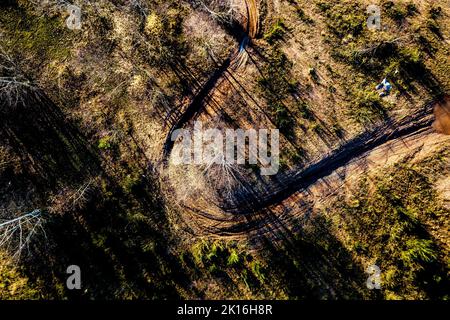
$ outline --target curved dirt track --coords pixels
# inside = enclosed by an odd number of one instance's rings
[[[259,28],[259,12],[257,6],[256,0],[245,0],[245,2],[247,13],[247,32],[248,36],[252,39],[256,38]]]
[[[217,68],[209,78],[202,86],[200,90],[195,94],[192,100],[172,125],[167,135],[163,148],[163,152],[162,159],[164,168],[168,165],[168,161],[174,145],[174,141],[172,141],[172,135],[177,129],[181,129],[185,125],[198,114],[201,112],[203,106],[203,102],[214,90],[219,80],[229,69],[236,70],[246,62],[246,48],[250,43],[253,38],[257,36],[259,23],[258,21],[259,17],[256,0],[244,0],[245,3],[247,19],[245,29],[246,35],[238,40],[238,48],[224,61],[219,65],[217,63]]]
[[[304,183],[300,189],[290,191],[288,196],[280,198],[278,194],[274,198],[270,199],[273,203],[257,211],[252,210],[242,214],[228,213],[218,210],[211,210],[211,212],[203,212],[193,208],[188,208],[192,216],[190,220],[196,222],[194,227],[196,235],[201,235],[234,239],[251,239],[257,242],[261,239],[279,240],[286,238],[285,234],[302,227],[302,223],[306,221],[314,211],[340,192],[348,185],[358,180],[360,176],[390,166],[413,154],[417,156],[421,154],[428,155],[432,152],[437,151],[444,145],[450,146],[450,136],[437,133],[429,126],[428,126],[403,135],[379,145],[350,160],[346,163],[331,170],[325,170]]]
[[[449,137],[435,133],[432,128],[434,119],[433,112],[435,101],[431,101],[414,114],[401,120],[390,120],[374,129],[351,140],[318,161],[300,170],[281,175],[277,183],[268,186],[264,192],[253,190],[249,182],[245,194],[232,205],[218,206],[213,204],[206,210],[182,205],[187,212],[189,223],[196,235],[238,238],[254,235],[269,234],[276,237],[286,229],[298,224],[292,222],[307,216],[312,210],[311,202],[322,202],[335,193],[350,175],[358,175],[370,169],[377,168],[408,154],[424,145],[433,146],[450,140]],[[258,12],[256,0],[246,0],[247,21],[245,29],[248,38],[240,39],[239,50],[217,67],[215,72],[195,96],[168,133],[162,156],[166,167],[175,143],[171,141],[171,134],[177,129],[181,128],[201,112],[204,100],[217,88],[216,84],[225,73],[238,68],[246,51],[242,49],[242,44],[254,38],[258,32]],[[341,178],[341,171],[346,171],[345,178]],[[315,190],[315,194],[311,196],[311,190]],[[439,119],[446,119],[445,114]],[[391,152],[394,148],[396,157]]]
[[[437,102],[432,101],[415,114],[398,121],[389,121],[378,127],[351,140],[319,161],[299,171],[288,173],[280,179],[281,183],[277,184],[272,188],[268,188],[268,192],[255,194],[249,193],[244,196],[245,200],[232,207],[221,207],[224,212],[240,215],[258,211],[262,209],[280,202],[287,198],[299,190],[307,188],[321,178],[330,174],[335,170],[343,166],[367,152],[376,148],[390,141],[400,140],[404,137],[422,132],[424,130],[431,129],[434,120],[433,111]]]

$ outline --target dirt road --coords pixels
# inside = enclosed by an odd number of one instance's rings
[[[256,212],[264,208],[280,202],[287,198],[299,190],[307,188],[323,177],[329,175],[335,170],[358,158],[367,152],[376,148],[390,141],[401,140],[409,135],[421,133],[422,131],[431,129],[434,119],[433,113],[436,103],[431,101],[421,110],[409,117],[396,121],[392,120],[351,140],[317,162],[301,170],[286,174],[278,179],[279,183],[274,184],[268,187],[265,193],[260,192],[256,193],[250,191],[242,195],[242,201],[237,203],[234,207],[222,207],[225,212],[236,214],[247,214],[251,212]]]
[[[268,185],[264,192],[249,187],[233,204],[219,207],[213,205],[205,211],[184,205],[188,214],[192,215],[188,220],[195,221],[196,235],[205,234],[212,236],[237,238],[264,233],[276,234],[275,230],[292,227],[290,220],[306,215],[312,210],[311,202],[320,203],[336,192],[347,180],[349,176],[356,176],[381,167],[424,146],[428,148],[445,143],[450,142],[450,137],[437,133],[433,128],[433,123],[438,132],[449,132],[449,99],[437,104],[433,101],[427,104],[413,115],[399,120],[391,120],[349,141],[336,150],[325,156],[319,161],[299,170],[281,175],[276,183]],[[204,100],[218,89],[216,85],[225,73],[235,69],[242,59],[247,44],[258,34],[258,12],[256,0],[246,0],[247,21],[245,30],[248,38],[241,39],[238,50],[218,68],[193,99],[170,131],[164,146],[164,162],[167,167],[174,143],[170,140],[173,131],[184,126],[197,114],[201,112]],[[346,172],[343,178],[341,172]]]
[[[224,61],[219,65],[217,62],[217,68],[209,78],[202,86],[200,90],[196,93],[190,102],[179,115],[176,121],[171,126],[166,138],[163,148],[162,160],[164,168],[167,167],[170,155],[174,146],[172,139],[173,132],[187,124],[195,115],[201,112],[203,105],[203,101],[214,92],[216,84],[217,84],[222,76],[231,69],[235,71],[239,69],[245,62],[247,57],[246,48],[251,42],[251,39],[255,38],[258,32],[259,24],[259,15],[256,0],[244,0],[246,15],[245,29],[246,35],[240,39],[237,45],[237,49]]]
[[[239,214],[225,212],[213,209],[207,213],[190,209],[191,218],[195,223],[195,231],[197,235],[233,239],[252,239],[252,241],[261,241],[258,239],[282,240],[287,230],[300,230],[303,222],[306,222],[314,211],[326,206],[338,193],[346,189],[348,185],[357,182],[359,178],[372,172],[377,172],[394,164],[409,155],[413,154],[415,159],[420,159],[440,150],[445,146],[450,147],[450,136],[436,133],[430,126],[386,142],[356,157],[339,167],[321,173],[316,176],[308,178],[303,187],[296,190],[290,190],[289,195],[283,198],[278,194],[270,199],[266,199],[265,206],[257,211],[243,211]]]
[[[247,25],[246,29],[248,36],[252,39],[256,38],[259,28],[259,13],[257,5],[256,0],[245,0],[246,9],[247,13]]]

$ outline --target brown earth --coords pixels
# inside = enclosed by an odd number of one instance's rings
[[[424,117],[426,124],[413,129],[414,124],[403,123],[401,127],[412,127],[403,134],[396,136],[402,128],[394,126],[383,132],[376,133],[387,138],[379,144],[375,144],[371,147],[361,147],[354,150],[358,152],[347,160],[339,162],[332,159],[331,163],[337,164],[330,170],[325,170],[303,187],[291,188],[291,192],[278,197],[271,194],[262,194],[256,197],[262,205],[254,210],[247,210],[245,205],[241,208],[237,208],[239,214],[219,208],[209,200],[202,201],[200,194],[194,205],[185,203],[182,205],[186,211],[190,212],[188,220],[194,222],[193,229],[197,229],[197,234],[205,234],[212,236],[237,238],[253,236],[267,233],[273,234],[275,229],[279,229],[274,225],[283,225],[283,228],[292,228],[290,215],[295,212],[294,217],[305,215],[318,203],[322,202],[339,191],[342,187],[348,183],[350,177],[359,177],[369,172],[391,164],[412,153],[418,151],[422,154],[431,154],[435,147],[449,142],[448,138],[438,133],[450,134],[450,100],[447,96],[444,101],[436,104],[434,108],[435,122],[433,126],[436,132],[431,129],[433,105]],[[226,96],[239,87],[233,80],[233,76],[230,70],[236,71],[245,63],[240,63],[243,55],[247,56],[246,51],[241,51],[232,57],[221,77],[209,91],[207,96],[210,101],[219,102],[226,100]],[[247,21],[243,23],[246,33],[250,39],[255,38],[259,27],[258,7],[255,0],[245,0]],[[219,114],[215,108],[206,104],[203,110],[206,115],[205,121],[210,116]],[[368,143],[376,137],[368,137]],[[306,202],[309,209],[303,207]],[[165,155],[170,156],[170,149]],[[267,197],[272,200],[262,201]],[[308,204],[314,203],[312,207]],[[219,105],[214,106],[220,109]]]
[[[450,96],[446,96],[442,102],[438,103],[435,107],[434,112],[436,119],[434,125],[435,130],[439,133],[444,133],[442,134],[450,135]]]

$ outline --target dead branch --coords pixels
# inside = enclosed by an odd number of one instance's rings
[[[15,107],[24,102],[24,98],[32,91],[36,90],[36,88],[29,79],[24,76],[19,67],[9,54],[0,46],[0,106],[5,106],[9,108]]]
[[[239,0],[193,0],[193,3],[201,8],[215,19],[225,22],[231,23],[236,20],[239,14],[240,6]]]
[[[19,259],[21,256],[24,249],[28,248],[34,235],[35,236],[39,229],[45,233],[43,226],[42,210],[37,209],[36,210],[13,219],[7,220],[0,223],[0,248],[4,248],[13,253],[13,259]]]

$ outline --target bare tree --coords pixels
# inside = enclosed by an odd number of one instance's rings
[[[198,6],[209,14],[214,18],[223,22],[232,23],[235,19],[236,21],[239,14],[242,0],[192,0],[193,4]]]
[[[0,106],[14,107],[23,102],[24,97],[31,91],[34,91],[36,88],[29,79],[24,76],[20,70],[20,68],[8,53],[0,45]]]
[[[212,186],[216,189],[222,190],[222,194],[223,198],[228,199],[232,199],[233,195],[237,188],[240,184],[239,176],[242,175],[241,170],[242,172],[241,166],[233,163],[228,162],[222,154],[218,154],[214,157],[211,157],[208,162],[203,165],[203,173],[206,178]]]
[[[68,212],[72,210],[81,208],[93,197],[98,181],[96,178],[92,178],[82,184],[76,189],[64,188],[55,195],[51,197],[51,204],[48,208],[49,213],[52,214],[63,215]]]
[[[24,249],[28,248],[34,235],[40,230],[45,232],[42,226],[43,223],[42,212],[39,208],[26,214],[7,220],[0,222],[0,246],[13,253],[13,259],[19,259]]]

